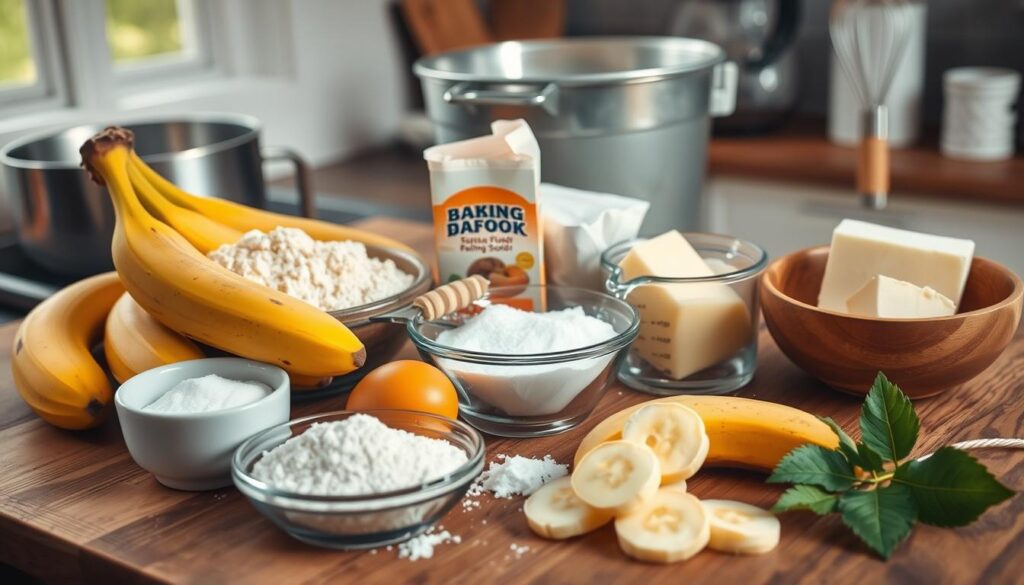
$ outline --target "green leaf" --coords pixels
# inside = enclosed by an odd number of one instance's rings
[[[1011,497],[1014,493],[993,477],[984,466],[966,452],[950,447],[943,447],[926,459],[908,462],[896,469],[894,481],[907,486],[912,492],[918,506],[920,521],[942,527],[964,526],[976,520],[986,509]]]
[[[855,453],[856,449],[855,443],[836,421],[830,417],[825,417],[819,416],[818,419],[830,427],[832,431],[836,434],[839,439],[839,445],[841,448],[845,446],[852,449]]]
[[[786,490],[772,508],[772,512],[781,512],[793,510],[809,510],[821,516],[835,511],[839,496],[824,491],[817,487],[809,485],[795,485]]]
[[[840,452],[824,448],[818,445],[804,445],[794,449],[782,458],[767,481],[771,483],[787,483],[816,485],[830,491],[839,491],[849,489],[856,479],[851,465]]]
[[[867,471],[883,471],[884,469],[882,457],[875,451],[865,443],[861,442],[856,445],[859,461],[858,465],[863,469]]]
[[[883,373],[879,372],[862,408],[860,423],[863,441],[886,460],[898,461],[909,455],[917,439],[919,427],[919,420],[909,399],[902,393],[898,387],[890,382]]]
[[[888,560],[897,545],[908,536],[917,516],[917,509],[911,490],[905,486],[893,483],[889,486],[867,491],[851,490],[840,495],[838,507],[844,522],[873,550]]]

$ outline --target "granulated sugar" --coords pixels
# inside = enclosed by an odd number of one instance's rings
[[[541,313],[523,311],[507,305],[498,304],[489,306],[458,328],[444,330],[437,337],[437,342],[451,347],[472,351],[512,355],[536,354],[576,349],[596,344],[613,337],[616,332],[612,326],[598,318],[589,316],[579,307]]]
[[[467,495],[473,497],[482,495],[484,491],[492,492],[496,498],[509,498],[519,495],[530,495],[546,483],[568,474],[568,465],[555,462],[549,454],[542,459],[534,459],[516,455],[511,456],[500,454],[490,463],[488,469],[483,472],[471,486]],[[464,509],[469,507],[463,502]]]
[[[297,298],[324,310],[339,310],[365,304],[400,293],[412,284],[413,276],[399,269],[392,260],[382,260],[369,257],[364,243],[352,241],[316,241],[300,229],[279,227],[267,233],[256,230],[249,231],[236,243],[219,247],[207,255],[215,262],[247,279]]]
[[[252,476],[278,489],[305,494],[322,495],[359,495],[377,493],[411,487],[449,475],[468,460],[465,452],[444,440],[425,437],[389,427],[373,416],[357,414],[340,421],[314,424],[304,432],[267,452],[253,465]]]
[[[443,529],[443,526],[439,526],[428,530],[428,531],[398,545],[398,557],[414,561],[421,559],[428,559],[433,557],[435,547],[441,544],[449,543],[456,544],[461,543],[461,537],[457,535],[453,535],[448,531]]]
[[[489,306],[459,327],[442,331],[436,338],[437,343],[457,349],[506,355],[540,354],[578,349],[602,343],[616,336],[616,331],[611,324],[589,315],[580,307],[542,313],[534,313],[499,304]],[[527,365],[501,365],[481,364],[441,359],[445,368],[453,371],[471,388],[474,396],[492,406],[502,414],[514,416],[538,416],[559,413],[598,377],[616,356],[615,351],[594,357],[549,364]]]

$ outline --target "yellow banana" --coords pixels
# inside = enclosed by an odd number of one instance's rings
[[[111,374],[119,383],[123,383],[134,375],[159,366],[177,362],[205,357],[201,349],[193,342],[168,328],[149,315],[128,293],[124,293],[111,310],[106,321],[104,340],[104,351]]]
[[[153,368],[182,361],[207,357],[202,349],[192,341],[161,324],[137,304],[126,292],[115,304],[107,318],[104,337],[104,350],[108,366],[114,378],[120,383],[137,374]],[[298,391],[322,388],[333,379],[290,374],[292,389]]]
[[[351,372],[363,364],[366,355],[364,345],[342,323],[321,310],[280,292],[247,280],[209,260],[176,231],[151,216],[137,198],[127,171],[133,136],[128,130],[108,128],[85,143],[81,150],[84,164],[96,180],[106,184],[115,208],[116,224],[112,247],[114,263],[128,293],[153,317],[173,330],[197,341],[237,355],[279,365],[302,376],[325,377]]]
[[[575,456],[575,463],[600,443],[620,439],[625,422],[632,414],[644,406],[660,403],[682,404],[695,410],[703,420],[710,444],[704,466],[740,467],[768,471],[772,470],[781,458],[791,450],[808,442],[835,449],[839,441],[828,426],[813,415],[795,408],[770,402],[736,397],[720,396],[675,396],[644,402],[615,413],[601,422],[582,439]]]
[[[110,272],[82,280],[63,289],[44,301],[29,313],[19,327],[12,350],[11,367],[16,389],[37,415],[55,426],[73,430],[91,428],[104,420],[113,394],[107,375],[91,354],[91,348],[99,340],[107,314],[124,289],[116,273]]]
[[[190,209],[176,206],[166,199],[145,179],[140,171],[132,165],[128,165],[128,174],[131,184],[144,207],[157,219],[168,225],[179,233],[203,254],[207,254],[225,244],[232,244],[240,240],[244,232],[220,223]]]
[[[279,227],[289,227],[301,229],[314,239],[323,241],[346,240],[358,241],[366,244],[401,249],[414,254],[413,250],[406,245],[393,239],[359,229],[317,220],[275,213],[243,205],[219,198],[197,196],[184,191],[157,173],[133,153],[130,164],[151,185],[166,199],[176,206],[188,209],[226,226],[242,231],[256,229],[267,232]]]

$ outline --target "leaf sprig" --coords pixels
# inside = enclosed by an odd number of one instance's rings
[[[833,450],[816,445],[804,445],[793,450],[780,460],[768,482],[796,484],[784,491],[772,511],[809,510],[820,515],[838,512],[844,522],[865,544],[887,560],[899,544],[908,537],[916,521],[942,527],[966,526],[978,518],[986,509],[1011,497],[1014,493],[993,477],[984,466],[966,452],[950,447],[943,447],[929,456],[906,461],[918,439],[920,423],[912,404],[899,388],[879,372],[863,405],[860,417],[861,441],[856,442],[831,418],[821,418],[839,438],[838,446]]]

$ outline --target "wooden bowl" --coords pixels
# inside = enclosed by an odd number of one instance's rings
[[[773,262],[762,277],[760,296],[767,327],[781,350],[798,366],[835,389],[854,394],[867,394],[878,371],[882,371],[912,399],[936,395],[971,379],[987,368],[1005,349],[1015,334],[1020,319],[1024,286],[1018,276],[998,263],[978,257],[974,258],[958,314],[946,317],[896,320],[858,317],[818,308],[816,304],[830,247],[820,246],[791,253]]]

